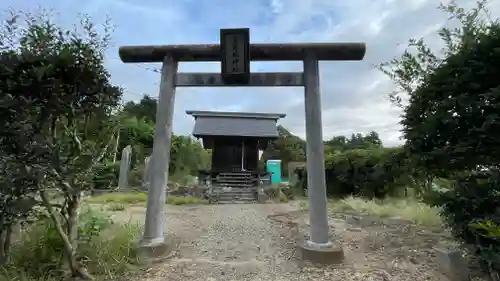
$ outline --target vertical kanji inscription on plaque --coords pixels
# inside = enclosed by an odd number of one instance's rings
[[[249,42],[249,29],[222,29],[221,32],[221,74],[223,79],[226,84],[247,84],[249,79],[250,73]]]

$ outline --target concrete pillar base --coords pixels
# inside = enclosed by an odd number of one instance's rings
[[[341,264],[344,259],[344,254],[342,246],[338,244],[331,242],[323,244],[319,244],[308,240],[302,240],[298,242],[298,247],[301,252],[302,259],[315,263],[324,264]]]
[[[148,239],[143,239],[139,242],[138,249],[140,257],[146,259],[154,259],[162,257],[169,256],[178,246],[180,242],[177,238],[171,235],[163,237]]]

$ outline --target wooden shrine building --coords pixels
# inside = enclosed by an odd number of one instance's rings
[[[197,138],[202,138],[203,148],[212,150],[212,163],[211,170],[204,173],[211,178],[213,183],[217,183],[217,179],[222,180],[222,175],[240,175],[244,174],[248,176],[252,175],[252,178],[257,179],[263,174],[268,174],[263,170],[259,170],[259,150],[265,150],[270,140],[278,139],[277,122],[280,118],[284,118],[286,114],[254,113],[222,112],[202,111],[186,111],[187,114],[192,115],[195,119],[195,123],[192,135]]]

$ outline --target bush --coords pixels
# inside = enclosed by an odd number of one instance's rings
[[[458,179],[455,184],[453,189],[442,194],[437,203],[443,208],[442,215],[452,231],[453,235],[465,244],[474,246],[475,253],[484,267],[489,270],[490,267],[497,272],[500,270],[500,238],[494,235],[500,233],[498,226],[500,223],[500,173],[497,171],[483,171],[464,176]]]
[[[137,255],[134,244],[140,230],[137,226],[128,224],[115,224],[105,216],[89,210],[81,214],[78,230],[78,261],[88,269],[91,274],[106,278],[115,278],[125,272],[131,266],[138,263]],[[11,263],[0,271],[0,280],[39,280],[59,280],[66,275],[63,244],[51,220],[41,220],[26,231],[22,236],[19,242],[13,245],[11,259]],[[106,234],[110,234],[108,238]]]
[[[94,189],[112,189],[118,187],[118,182],[120,162],[113,163],[109,162],[108,163],[100,164],[96,167],[95,174],[93,181],[94,185]]]
[[[143,183],[143,178],[144,168],[145,168],[144,164],[138,164],[132,169],[130,171],[128,179],[128,183],[129,187],[134,188],[141,187]]]
[[[379,148],[375,149],[355,149],[340,153],[327,155],[325,163],[325,172],[328,195],[341,198],[347,196],[361,196],[371,198],[383,198],[388,196],[397,194],[399,190],[405,187],[409,179],[409,172],[404,151],[400,148]],[[304,169],[297,169],[297,174],[299,189],[307,189],[307,171]]]

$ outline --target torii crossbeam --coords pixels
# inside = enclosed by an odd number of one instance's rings
[[[149,191],[144,235],[141,244],[145,247],[154,248],[164,245],[165,241],[164,237],[166,186],[168,182],[168,168],[170,160],[170,152],[175,94],[175,87],[240,86],[303,86],[305,90],[305,104],[307,173],[310,227],[310,237],[300,245],[305,259],[323,262],[337,262],[342,255],[342,248],[328,237],[327,203],[324,158],[318,60],[337,61],[352,61],[363,60],[365,53],[365,43],[309,43],[287,44],[249,44],[249,29],[222,29],[221,34],[221,44],[146,46],[126,46],[118,48],[120,57],[124,63],[138,63],[163,62],[158,105],[156,115],[156,122],[153,152],[151,160],[152,174]],[[290,61],[293,60],[303,61],[303,72],[265,73],[250,73],[250,61]],[[178,73],[178,63],[185,61],[197,62],[212,61],[221,61],[221,73]]]

